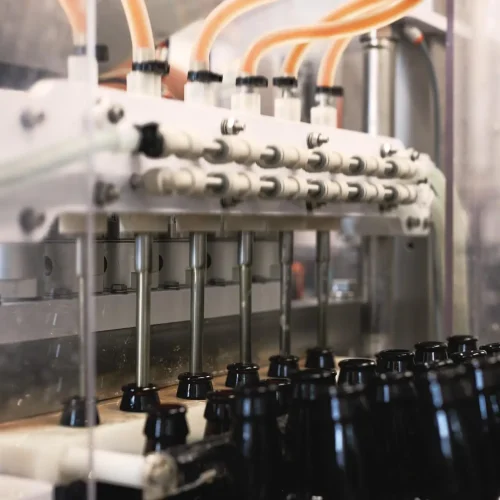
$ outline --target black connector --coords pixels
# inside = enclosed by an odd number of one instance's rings
[[[268,88],[268,79],[264,76],[241,76],[236,78],[235,84],[237,87],[244,86],[260,88]]]
[[[341,86],[317,86],[315,90],[316,95],[317,94],[321,94],[330,96],[335,97],[344,97],[344,88]]]
[[[100,63],[109,62],[109,49],[107,45],[101,44],[97,44],[95,48],[95,52],[96,60]],[[87,47],[84,45],[75,45],[73,49],[73,54],[82,56],[86,55],[87,51]]]
[[[159,124],[154,122],[143,125],[136,125],[137,130],[141,133],[141,138],[139,146],[136,152],[141,153],[150,158],[160,158],[163,154],[165,144],[164,143],[164,138],[159,129]]]
[[[298,79],[292,76],[281,76],[279,77],[274,77],[272,81],[273,82],[273,86],[280,88],[297,88],[298,84]]]
[[[207,70],[200,70],[198,71],[189,71],[187,75],[187,79],[189,82],[210,83],[219,83],[223,81],[223,76],[217,73]]]
[[[162,76],[168,75],[170,70],[169,63],[165,61],[151,60],[152,61],[136,62],[132,62],[132,71],[138,71],[143,73],[154,74]]]

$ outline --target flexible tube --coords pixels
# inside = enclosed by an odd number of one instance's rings
[[[386,4],[388,0],[353,0],[347,4],[337,8],[329,13],[320,20],[320,23],[328,23],[347,18],[351,18],[371,10],[371,9],[380,4]],[[299,68],[304,58],[306,51],[311,45],[311,43],[302,43],[295,46],[288,54],[284,61],[282,74],[289,76],[297,76]]]
[[[154,50],[155,46],[151,24],[146,5],[144,0],[122,0],[122,5],[126,16],[132,42],[133,49],[142,49],[146,48]]]
[[[324,54],[319,67],[317,78],[317,86],[321,86],[330,87],[335,85],[336,77],[340,61],[352,38],[353,37],[346,37],[344,38],[335,40]],[[388,0],[383,0],[376,5],[374,4],[352,13],[349,18],[357,17],[364,12],[371,12],[372,14],[388,7]],[[393,0],[389,0],[390,4]]]
[[[340,21],[315,25],[304,26],[277,31],[264,36],[260,38],[249,48],[244,57],[241,67],[242,74],[255,75],[258,64],[265,53],[274,47],[296,41],[306,42],[312,40],[322,39],[337,36],[341,37],[358,35],[379,27],[383,26],[400,18],[409,10],[410,10],[423,0],[402,0],[396,4],[390,7],[382,13],[375,13],[359,19],[355,19],[347,21]]]
[[[228,24],[241,15],[257,7],[275,2],[276,0],[226,0],[220,4],[217,8],[213,9],[205,21],[201,32],[192,49],[191,64],[196,69],[196,65],[201,65],[205,68],[209,69],[209,55],[216,38],[220,33]]]
[[[84,5],[84,0],[59,0],[60,5],[64,11],[72,29],[73,43],[76,45],[84,45],[86,37],[86,17]]]

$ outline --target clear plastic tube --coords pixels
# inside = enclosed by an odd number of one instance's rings
[[[277,46],[287,44],[293,41],[307,42],[336,36],[341,37],[354,36],[385,25],[404,16],[407,11],[419,4],[423,0],[401,0],[400,2],[388,8],[382,13],[371,14],[361,18],[344,21],[339,21],[314,25],[304,26],[277,31],[263,36],[253,43],[244,56],[241,68],[241,73],[252,75],[256,74],[258,64],[266,52]]]
[[[71,26],[73,39],[73,43],[76,45],[85,45],[86,37],[86,16],[84,4],[84,0],[59,0],[60,5],[64,11]]]
[[[195,69],[202,67],[205,69],[209,69],[209,57],[210,51],[216,38],[220,33],[228,24],[241,15],[257,7],[275,2],[276,0],[226,0],[211,12],[205,21],[201,32],[193,47],[191,59],[191,66]]]
[[[320,20],[320,23],[325,23],[337,21],[347,18],[351,18],[371,10],[376,6],[380,4],[387,4],[387,0],[353,0],[347,4],[339,7],[329,13]],[[282,74],[289,76],[297,76],[299,68],[311,43],[303,43],[297,45],[291,49],[284,61]]]
[[[155,47],[152,28],[147,8],[144,0],[122,0],[122,5],[126,16],[132,42],[133,49],[150,49],[154,50]]]

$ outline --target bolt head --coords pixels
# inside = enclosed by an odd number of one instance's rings
[[[420,157],[420,152],[413,150],[410,156],[411,160],[413,161],[417,161]]]
[[[380,150],[380,154],[382,158],[385,158],[392,155],[396,152],[396,149],[389,143],[383,143]]]
[[[124,114],[124,110],[121,106],[115,105],[108,110],[107,116],[110,123],[115,124],[116,124],[123,119],[125,112]]]
[[[244,123],[232,117],[222,121],[221,126],[221,131],[223,135],[236,135],[244,131],[246,127]]]

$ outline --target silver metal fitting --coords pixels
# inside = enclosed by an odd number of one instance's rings
[[[122,120],[125,114],[124,110],[121,106],[115,105],[113,105],[108,111],[107,116],[110,123],[115,124]]]
[[[380,154],[383,159],[384,158],[394,155],[397,151],[395,147],[389,143],[385,143],[381,145]]]
[[[246,127],[245,124],[234,118],[224,119],[221,123],[221,133],[224,135],[236,135],[244,131]]]
[[[329,137],[326,136],[318,132],[313,132],[308,135],[307,140],[307,146],[312,149],[313,148],[318,147],[329,142]]]

